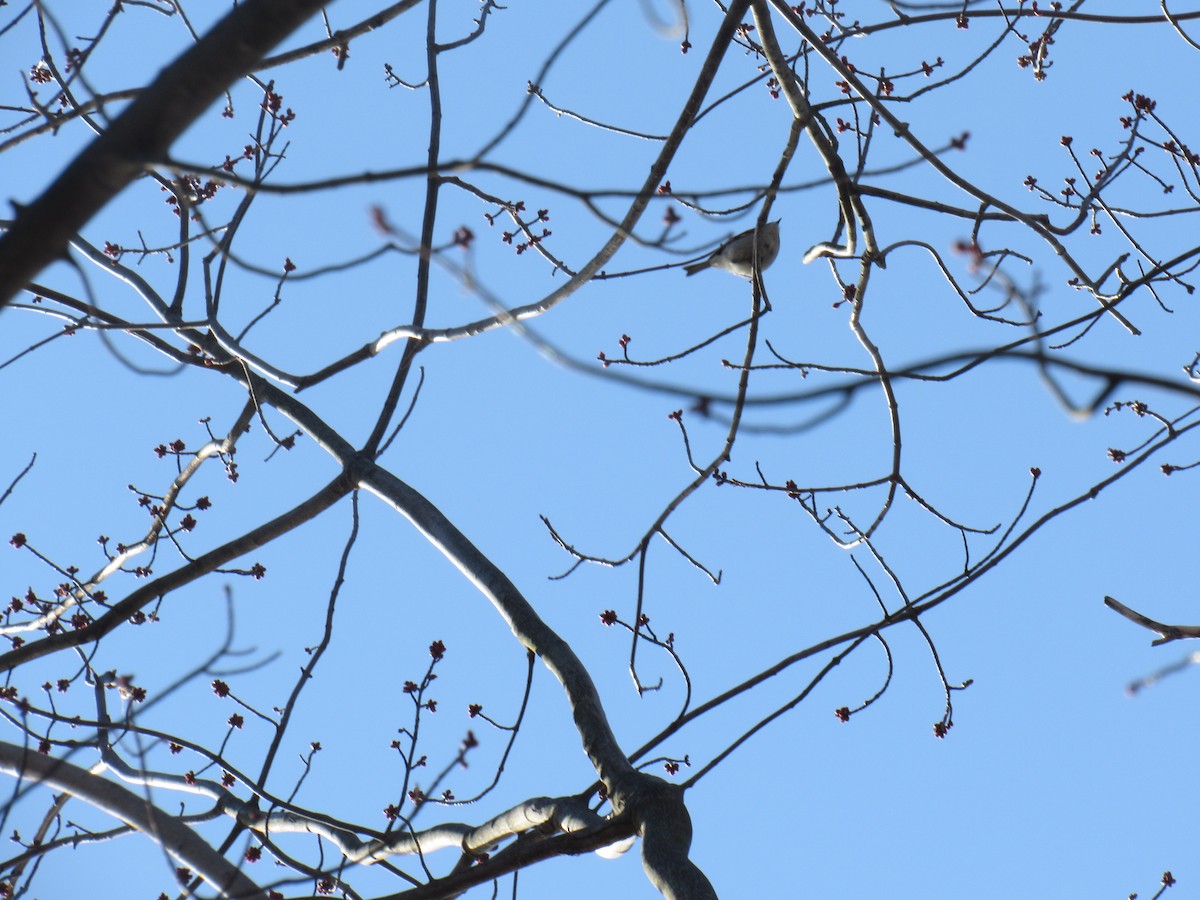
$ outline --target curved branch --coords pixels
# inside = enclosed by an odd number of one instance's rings
[[[7,742],[0,742],[0,771],[28,780],[35,780],[57,790],[63,790],[125,822],[153,838],[174,858],[185,864],[212,886],[219,889],[223,898],[259,898],[266,900],[267,893],[228,860],[213,850],[207,842],[175,817],[164,812],[143,797],[124,787],[65,761],[48,757]]]
[[[1138,625],[1158,633],[1161,637],[1152,641],[1152,645],[1156,646],[1180,639],[1200,638],[1200,626],[1172,625],[1159,622],[1133,610],[1110,596],[1105,596],[1104,601],[1108,607]]]

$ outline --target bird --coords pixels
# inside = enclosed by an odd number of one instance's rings
[[[706,259],[684,267],[687,277],[709,268],[718,268],[746,278],[752,278],[754,270],[754,241],[755,229],[751,228],[733,237],[714,250]],[[759,272],[768,268],[777,257],[780,246],[779,226],[781,218],[764,225],[759,231],[757,261]]]

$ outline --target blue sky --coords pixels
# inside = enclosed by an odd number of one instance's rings
[[[873,645],[855,652],[802,704],[742,747],[686,795],[696,828],[693,855],[723,897],[1151,896],[1164,869],[1181,880],[1172,897],[1195,896],[1193,811],[1177,790],[1193,773],[1198,720],[1188,675],[1128,698],[1127,683],[1183,656],[1103,607],[1106,593],[1166,622],[1196,621],[1190,583],[1192,474],[1162,477],[1158,462],[1191,463],[1187,440],[1105,493],[1052,523],[985,578],[923,618],[955,691],[955,727],[943,742],[931,734],[945,702],[929,648],[910,625],[888,630],[895,674],[883,698],[844,725],[832,711],[857,706],[882,686],[887,660]],[[599,623],[605,608],[633,618],[636,570],[586,567],[564,580],[548,580],[571,565],[538,516],[585,553],[620,558],[692,475],[670,412],[689,401],[605,379],[595,355],[617,356],[622,333],[639,359],[671,355],[744,318],[751,298],[744,282],[714,271],[690,280],[674,269],[592,283],[529,326],[588,371],[560,368],[519,336],[503,329],[424,351],[425,381],[409,425],[382,461],[437,505],[510,576],[591,668],[621,743],[632,750],[672,720],[683,694],[670,660],[640,647],[641,676],[665,687],[639,698],[630,684],[626,636]],[[471,728],[481,745],[448,785],[465,797],[490,781],[506,737],[465,713],[472,702],[506,723],[516,718],[526,657],[487,602],[395,513],[364,495],[361,530],[339,603],[334,644],[304,696],[271,787],[287,796],[311,740],[324,746],[297,802],[379,829],[403,775],[388,745],[412,717],[400,684],[425,672],[431,640],[448,646],[432,690],[440,711],[422,719],[422,750],[438,770]],[[97,534],[131,542],[147,527],[128,485],[160,494],[175,472],[152,448],[177,438],[198,447],[205,415],[226,429],[246,399],[233,382],[206,371],[144,378],[119,361],[94,334],[76,334],[1,369],[0,412],[11,427],[0,447],[0,486],[38,453],[37,464],[0,509],[0,532],[23,532],[46,556],[89,572],[101,565]],[[673,632],[700,703],[799,649],[877,619],[876,601],[850,557],[783,496],[707,486],[670,519],[670,535],[723,579],[716,587],[660,541],[648,558],[645,606],[658,633]],[[1122,30],[1069,22],[1058,33],[1045,83],[1014,64],[1024,46],[1014,37],[963,80],[896,109],[931,147],[969,130],[967,149],[946,161],[1002,199],[1062,221],[1022,185],[1029,174],[1053,189],[1073,170],[1059,137],[1115,153],[1128,89],[1154,96],[1162,117],[1185,129],[1195,105],[1187,86],[1193,51],[1163,25]],[[1133,448],[1151,432],[1132,414],[1069,417],[1025,363],[997,362],[947,385],[899,384],[907,478],[943,514],[978,528],[1010,524],[1039,466],[1030,521],[1114,471],[1108,447]],[[295,261],[280,309],[256,327],[247,346],[288,371],[313,371],[408,319],[415,261],[393,253],[352,271],[306,280],[298,277],[377,247],[372,206],[412,233],[419,228],[423,184],[416,179],[256,200],[236,244],[239,257],[272,273]],[[220,676],[259,709],[282,703],[319,632],[351,514],[346,502],[255,556],[269,577],[206,580],[164,600],[161,623],[106,639],[96,665],[132,672],[154,697],[200,662],[222,638],[227,585],[236,611],[237,665],[270,659],[254,672]],[[296,112],[279,183],[421,164],[427,141],[427,94],[385,86],[383,63],[411,82],[424,77],[422,11],[354,43],[344,72],[326,55],[266,75]],[[689,3],[692,52],[654,24],[642,4],[611,3],[540,84],[551,102],[597,120],[657,135],[669,131],[719,20],[713,7]],[[494,12],[483,40],[443,58],[444,159],[469,156],[515,113],[544,58],[581,11],[544,1]],[[854,367],[868,365],[826,261],[802,264],[804,250],[831,237],[837,214],[833,190],[823,187],[780,195],[784,250],[765,280],[774,306],[762,334],[786,358]],[[863,321],[892,369],[938,354],[999,344],[1022,333],[973,318],[920,250],[898,249],[873,277]],[[741,434],[728,470],[737,477],[836,485],[885,475],[892,453],[880,392],[863,391],[843,414],[814,430]],[[239,448],[236,486],[214,465],[194,487],[214,502],[187,546],[196,554],[280,513],[336,473],[311,440],[278,454],[258,427]],[[676,193],[758,184],[771,176],[791,114],[758,83],[698,122],[669,174]],[[660,145],[594,128],[534,105],[493,161],[586,188],[637,188]],[[527,720],[498,789],[478,804],[418,818],[481,821],[530,796],[575,793],[593,780],[559,687],[538,665]],[[1145,333],[1136,339],[1107,319],[1064,354],[1177,379],[1195,352],[1196,307],[1182,289],[1165,290],[1166,314],[1145,294],[1122,308]],[[52,856],[33,885],[40,898],[153,896],[170,888],[169,866],[147,840],[129,838]],[[495,208],[446,187],[436,233],[443,243],[463,224],[477,236],[470,254],[447,253],[511,307],[535,301],[565,281],[531,254],[516,255],[482,217]],[[141,84],[189,43],[181,21],[129,5],[86,71],[97,92]],[[901,496],[875,544],[910,592],[919,594],[962,570],[962,539]],[[1000,33],[991,19],[962,32],[948,22],[847,42],[859,70],[907,71],[938,56],[960,67]],[[798,693],[830,657],[812,659],[668,740],[657,752],[703,764],[756,720]],[[520,896],[653,897],[635,851],[615,860],[556,860],[520,874]],[[300,397],[354,442],[365,436],[400,355],[398,346]],[[548,246],[577,267],[611,230],[563,194],[487,173],[463,175],[494,195],[550,210]],[[170,243],[178,228],[157,187],[142,182],[119,196],[84,232],[94,244]],[[4,198],[30,201],[91,137],[77,124],[0,153]],[[209,672],[146,714],[144,723],[216,747],[234,706],[212,695]],[[248,82],[235,89],[232,120],[212,109],[175,147],[177,159],[214,164],[246,144],[261,97]],[[1090,308],[1046,246],[1010,226],[990,226],[987,240],[1032,255],[1013,277],[1043,280],[1046,321],[1064,321]],[[951,250],[970,230],[962,221],[868,199],[881,244],[924,239],[970,284],[965,260]],[[720,361],[743,356],[742,330],[677,365],[634,371],[643,381],[731,393],[736,380]],[[276,277],[233,269],[222,302],[231,332],[271,304]],[[435,266],[429,322],[449,326],[488,314],[480,300]],[[0,362],[61,327],[40,313],[4,311]],[[1190,246],[1190,219],[1172,217],[1131,224],[1160,258]],[[0,571],[10,595],[58,581],[29,555],[5,546]],[[14,105],[19,76],[40,58],[27,20],[0,37]],[[920,167],[871,183],[966,207],[974,204]],[[680,246],[696,252],[754,220],[710,220],[681,208]],[[139,320],[148,315],[125,285],[83,262],[98,300]],[[765,372],[752,380],[756,396],[812,389],[845,376]],[[1115,229],[1070,238],[1071,250],[1097,270],[1124,246]],[[1121,205],[1195,205],[1131,175],[1115,193]],[[230,742],[229,758],[253,772],[270,734],[254,722]],[[747,425],[799,423],[823,405],[750,406]],[[710,98],[753,79],[756,60],[731,50]],[[169,294],[177,264],[127,255],[122,262]],[[878,490],[824,497],[861,523],[878,512]],[[715,454],[725,430],[684,414],[696,458]],[[464,35],[479,4],[442,2],[441,39]],[[1177,416],[1191,401],[1137,387],[1113,395]],[[25,693],[79,665],[64,656],[13,676]],[[627,245],[608,271],[689,259]],[[57,3],[65,33],[92,34],[100,13]],[[803,142],[785,184],[821,179],[819,157]],[[366,896],[402,889],[395,877],[374,869],[351,881]],[[17,803],[6,826],[31,833],[47,797]],[[910,159],[901,142],[879,133],[872,167]],[[894,610],[899,602],[879,566],[862,550],[853,554]],[[359,20],[372,7],[348,0],[328,8],[334,29]],[[835,76],[813,61],[814,101],[836,98]],[[59,264],[41,278],[64,291],[82,291],[77,273]],[[241,195],[227,188],[205,208],[211,222],[228,215]],[[139,366],[163,361],[119,336],[112,343]],[[202,315],[200,267],[194,261],[187,314]],[[68,817],[93,828],[112,821],[71,803]],[[643,218],[642,236],[658,235],[665,198]],[[885,4],[841,4],[866,22]],[[293,37],[296,46],[323,36],[317,20]],[[150,763],[174,771],[183,763],[156,748]],[[58,702],[89,712],[79,685]],[[153,568],[165,573],[179,561],[163,546]],[[216,11],[196,8],[188,14],[201,31]],[[106,588],[116,598],[138,584],[130,577]],[[1082,398],[1096,387],[1078,378],[1068,384]],[[609,197],[600,206],[617,215],[628,201]]]

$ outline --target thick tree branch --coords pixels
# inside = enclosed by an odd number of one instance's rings
[[[114,197],[141,174],[145,161],[165,156],[174,141],[242,74],[253,69],[265,54],[320,8],[329,4],[323,0],[247,0],[222,19],[204,37],[169,66],[112,123],[108,130],[93,141],[33,203],[18,210],[14,227],[0,239],[0,307],[5,305],[46,266],[63,255],[71,238]]]
[[[175,816],[164,812],[145,798],[122,786],[65,761],[36,753],[14,744],[0,741],[0,771],[28,780],[40,782],[56,790],[66,791],[87,803],[116,817],[153,838],[175,859],[189,867],[211,886],[219,889],[223,898],[265,900],[267,893]]]

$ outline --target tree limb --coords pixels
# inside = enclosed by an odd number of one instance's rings
[[[87,803],[116,817],[153,838],[174,858],[188,866],[210,885],[218,889],[222,898],[266,900],[267,893],[187,826],[131,790],[65,761],[40,754],[7,742],[0,742],[0,771],[28,780],[40,782],[54,789],[66,791]]]
[[[91,142],[34,202],[18,209],[14,227],[0,239],[0,308],[7,304],[37,273],[64,254],[69,240],[103,207],[142,173],[145,161],[165,155],[174,141],[242,74],[253,69],[263,56],[326,3],[322,0],[246,0],[215,25],[203,38],[162,71],[150,86],[120,113],[105,132]]]

